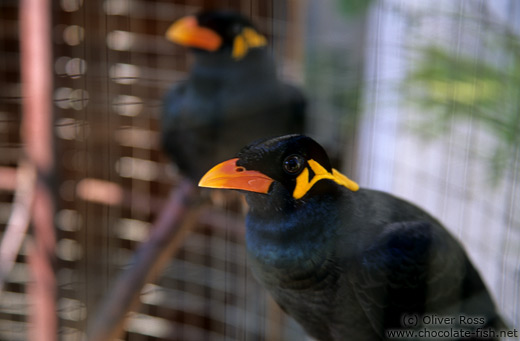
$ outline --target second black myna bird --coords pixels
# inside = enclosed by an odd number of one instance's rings
[[[199,185],[203,187],[243,190],[250,208],[246,222],[246,243],[251,266],[256,277],[270,292],[280,306],[300,323],[309,334],[319,340],[342,340],[421,339],[421,333],[441,331],[451,333],[447,339],[484,340],[486,336],[493,336],[503,324],[488,290],[460,244],[435,218],[414,205],[385,193],[362,188],[332,167],[323,148],[311,138],[300,135],[290,135],[256,142],[242,149],[236,157],[215,166],[201,179]],[[416,334],[406,335],[390,334],[396,330],[407,330]]]
[[[161,126],[162,146],[184,174],[198,180],[210,166],[223,159],[231,157],[242,146],[259,137],[303,132],[305,121],[305,98],[301,91],[295,87],[282,82],[278,78],[276,68],[267,46],[267,39],[260,34],[250,21],[238,13],[227,11],[207,11],[192,16],[188,16],[178,20],[167,31],[167,38],[178,44],[189,47],[194,56],[194,62],[187,80],[174,86],[165,97]]]

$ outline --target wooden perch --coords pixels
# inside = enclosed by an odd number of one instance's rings
[[[87,341],[105,341],[117,339],[122,333],[128,312],[135,309],[139,302],[139,296],[144,285],[148,282],[152,281],[172,256],[181,246],[185,238],[196,224],[198,211],[191,203],[194,197],[195,188],[191,181],[184,180],[172,192],[169,199],[163,207],[157,220],[151,228],[149,239],[140,246],[136,252],[129,268],[121,273],[108,293],[98,311],[92,314],[93,318],[89,324],[87,332]]]

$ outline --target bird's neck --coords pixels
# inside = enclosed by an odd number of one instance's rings
[[[191,73],[193,78],[202,79],[217,79],[224,80],[228,79],[234,81],[238,78],[243,77],[244,79],[252,82],[267,78],[276,78],[276,69],[273,61],[265,49],[252,49],[242,60],[235,60],[230,56],[228,51],[223,51],[211,54],[203,53],[195,53],[195,63]]]
[[[333,201],[328,198],[317,197],[299,205],[282,207],[277,210],[259,210],[251,209],[247,218],[247,225],[246,238],[249,255],[257,262],[271,268],[286,269],[293,269],[310,262],[318,265],[329,257],[328,252],[333,252],[333,244],[338,224],[337,210],[334,210]]]

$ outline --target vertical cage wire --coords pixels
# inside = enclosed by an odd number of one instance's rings
[[[520,8],[513,0],[497,3],[486,1],[427,1],[420,3],[388,0],[377,2],[369,16],[370,33],[367,41],[366,86],[364,94],[365,110],[361,117],[357,174],[362,185],[394,193],[420,205],[437,216],[462,243],[484,279],[506,320],[516,329],[520,324],[518,309],[518,273],[520,258],[520,221],[517,208],[519,195],[518,182],[518,135],[518,99],[519,79],[514,69],[516,61],[516,46],[520,33],[517,23]],[[497,128],[502,123],[510,129],[507,141]],[[504,153],[505,162],[497,158],[498,153]]]
[[[58,138],[66,169],[62,184],[64,200],[62,239],[70,240],[71,244],[60,258],[63,277],[61,284],[65,312],[61,314],[64,334],[71,340],[81,338],[88,316],[95,311],[119,272],[128,266],[134,249],[146,238],[152,221],[171,187],[175,187],[179,179],[176,169],[159,149],[158,140],[159,121],[163,95],[174,84],[186,79],[190,63],[186,50],[167,41],[163,35],[174,20],[208,6],[233,8],[249,16],[271,40],[275,57],[289,62],[280,63],[280,73],[289,75],[284,65],[292,65],[291,59],[284,59],[290,50],[289,25],[294,33],[296,24],[287,21],[288,12],[294,7],[281,2],[237,1],[206,2],[202,1],[64,1],[55,7],[57,94]],[[200,225],[175,257],[154,282],[146,285],[141,295],[139,308],[129,316],[124,339],[135,340],[265,339],[268,332],[278,339],[302,334],[292,325],[288,331],[276,305],[265,303],[267,296],[253,279],[246,265],[242,232],[218,228],[207,222]],[[238,221],[243,215],[235,209],[223,207],[224,214]],[[132,198],[117,203],[118,190]],[[291,56],[297,64],[298,53],[291,50]]]

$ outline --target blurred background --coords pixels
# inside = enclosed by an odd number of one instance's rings
[[[52,136],[56,155],[52,190],[55,197],[54,227],[56,235],[54,272],[57,288],[56,304],[59,340],[82,340],[87,326],[120,274],[130,264],[134,250],[148,237],[149,229],[171,191],[179,182],[179,174],[159,148],[158,136],[162,97],[172,84],[186,79],[190,62],[185,49],[168,42],[163,35],[173,20],[209,7],[233,8],[247,15],[268,38],[281,78],[303,88],[309,99],[309,133],[342,161],[342,170],[362,186],[384,190],[413,201],[435,215],[461,240],[486,282],[506,320],[520,329],[520,2],[513,0],[327,0],[323,1],[195,0],[58,0],[50,6],[52,62],[48,65],[52,80]],[[130,314],[121,340],[301,340],[305,336],[295,322],[286,317],[251,276],[244,253],[243,212],[224,203],[214,208],[214,216],[199,221],[174,258],[142,290],[136,310]],[[23,118],[20,43],[28,38],[20,33],[19,1],[0,0],[0,231],[3,237],[16,209],[18,181],[27,137],[19,133]],[[28,263],[28,250],[38,236],[30,227],[0,294],[0,340],[27,340],[35,299],[30,287],[38,275]]]

